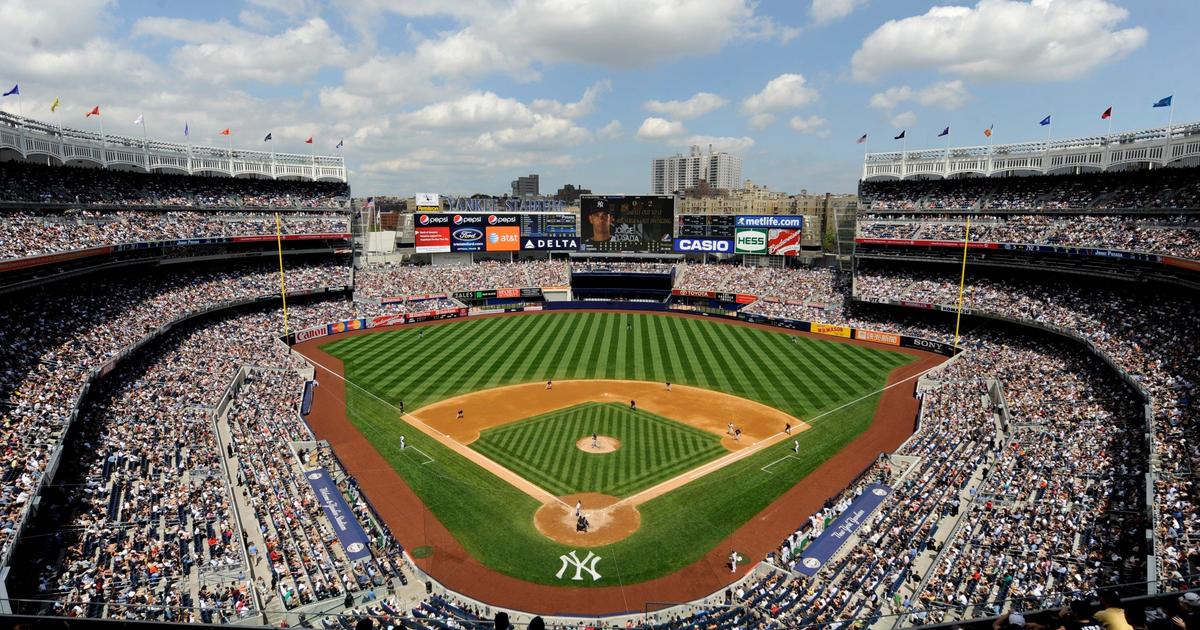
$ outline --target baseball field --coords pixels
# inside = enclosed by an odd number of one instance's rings
[[[764,549],[763,541],[733,535],[871,426],[888,374],[918,358],[912,354],[694,317],[622,313],[568,312],[472,319],[349,336],[304,352],[316,362],[329,357],[343,375],[345,416],[374,450],[366,460],[384,462],[420,500],[421,510],[399,518],[437,523],[404,528],[400,541],[429,568],[458,545],[485,568],[529,583],[577,587],[631,585],[671,574],[696,563],[723,541],[737,550]],[[574,523],[576,500],[600,527],[590,533],[556,531],[558,519]],[[455,538],[453,546],[432,534],[444,526]],[[604,437],[609,448],[592,451],[592,434]],[[357,476],[373,473],[363,463],[348,462]],[[337,452],[343,436],[329,436]],[[389,500],[368,493],[374,503]]]

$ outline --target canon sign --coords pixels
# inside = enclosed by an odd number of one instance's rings
[[[675,238],[673,247],[675,252],[688,253],[733,253],[734,247],[733,241],[726,239],[702,238]]]

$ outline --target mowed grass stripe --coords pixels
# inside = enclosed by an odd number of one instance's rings
[[[725,453],[718,437],[643,411],[633,411],[622,405],[611,403],[585,403],[508,425],[485,430],[471,447],[549,491],[561,495],[582,492],[596,492],[618,496],[628,496]],[[580,438],[589,438],[592,432],[621,439],[621,448],[610,454],[586,453],[575,445]],[[537,444],[536,452],[531,453],[526,446]]]

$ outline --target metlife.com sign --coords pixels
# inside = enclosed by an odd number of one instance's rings
[[[740,228],[796,229],[803,229],[803,223],[804,217],[801,215],[737,215],[735,218],[735,227]]]

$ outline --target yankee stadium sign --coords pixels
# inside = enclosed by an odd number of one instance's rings
[[[448,196],[442,196],[446,212],[563,212],[567,207],[566,202],[560,200],[546,199],[523,199],[467,198]]]

